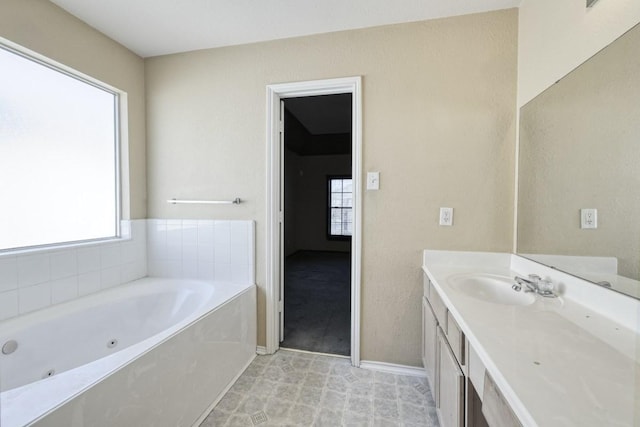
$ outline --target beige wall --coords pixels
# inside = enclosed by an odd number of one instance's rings
[[[257,221],[257,282],[259,286],[259,344],[265,344],[265,300],[266,84],[359,75],[363,75],[363,168],[381,172],[381,190],[363,194],[362,359],[419,366],[420,362],[421,252],[424,248],[510,251],[512,235],[516,84],[517,10],[505,11],[185,53],[146,60],[148,154],[149,218],[243,218]],[[238,206],[174,206],[164,201],[170,197],[229,198],[239,196],[247,202]],[[438,207],[455,207],[455,227],[438,227]]]
[[[640,171],[636,160],[640,158],[640,58],[640,26],[637,26],[522,108],[520,134],[520,184],[518,232],[518,251],[525,253],[616,257],[618,261],[618,274],[640,280],[640,224],[637,220],[640,210],[640,199],[637,194],[640,183]],[[579,229],[579,212],[581,208],[598,208],[598,229]]]
[[[601,0],[589,9],[585,9],[585,0],[523,0],[519,13],[518,56],[518,106],[520,107],[621,35],[640,21],[640,2],[636,0]]]
[[[144,82],[144,61],[122,46],[113,41],[48,1],[42,0],[3,0],[0,9],[0,36],[126,92],[128,97],[129,148],[122,154],[129,164],[129,176],[123,176],[123,214],[133,219],[146,217],[145,111]]]

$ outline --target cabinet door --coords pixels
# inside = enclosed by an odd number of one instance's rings
[[[436,364],[437,324],[438,326],[437,320],[427,300],[423,296],[422,305],[422,357],[423,365],[425,368],[431,389],[434,390],[436,368]]]
[[[450,347],[441,329],[438,329],[438,359],[439,373],[438,377],[439,385],[438,389],[439,397],[437,409],[442,427],[462,427],[464,419],[464,375],[460,368]]]

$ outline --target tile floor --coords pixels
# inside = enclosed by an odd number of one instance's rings
[[[396,375],[351,367],[349,359],[306,353],[281,350],[274,355],[257,357],[204,421],[200,427],[221,426],[391,426],[418,426],[439,427],[432,395],[425,378]]]

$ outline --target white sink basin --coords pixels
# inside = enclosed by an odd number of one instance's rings
[[[525,293],[524,289],[518,293],[511,288],[514,283],[514,278],[504,276],[487,274],[466,274],[449,277],[447,280],[453,288],[479,300],[505,305],[518,305],[522,306],[529,305],[535,302],[535,296],[531,293]]]

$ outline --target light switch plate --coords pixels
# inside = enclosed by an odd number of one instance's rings
[[[453,208],[447,207],[441,207],[440,210],[439,225],[444,226],[452,226],[453,222]]]
[[[379,190],[379,172],[368,172],[367,175],[367,190]]]
[[[581,229],[597,229],[597,209],[591,208],[587,208],[585,209],[581,209]]]

